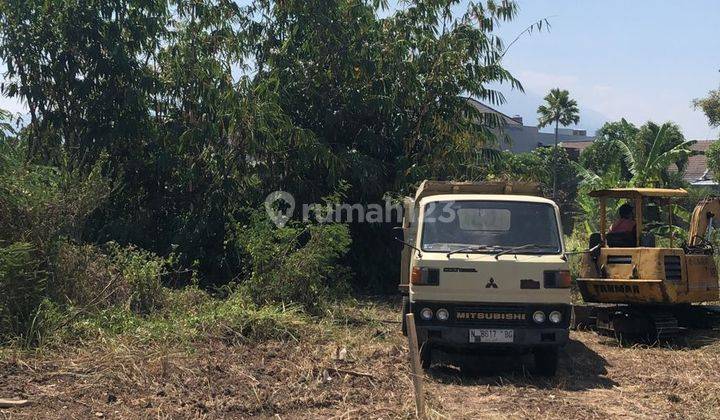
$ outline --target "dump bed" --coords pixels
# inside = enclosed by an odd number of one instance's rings
[[[466,182],[452,181],[437,181],[425,180],[420,185],[416,193],[414,201],[418,202],[421,198],[434,195],[449,194],[510,194],[521,195],[542,196],[542,192],[538,183],[505,181]]]

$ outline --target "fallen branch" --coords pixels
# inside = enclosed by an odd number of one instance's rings
[[[29,404],[29,400],[12,399],[8,399],[0,398],[0,408],[6,408],[23,407]]]
[[[59,371],[57,372],[51,372],[47,374],[49,377],[62,376],[69,376],[83,379],[88,377],[91,375],[82,373],[66,371]]]
[[[403,321],[394,320],[376,319],[372,319],[370,320],[381,323],[394,324],[401,324],[402,322]]]
[[[340,374],[346,374],[355,376],[371,378],[375,379],[375,376],[371,374],[349,370],[330,367],[323,368],[328,371],[333,372]]]

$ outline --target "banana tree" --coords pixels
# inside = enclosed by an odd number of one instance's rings
[[[624,160],[632,176],[628,184],[635,187],[657,187],[663,185],[667,179],[668,169],[673,165],[677,165],[680,170],[684,169],[687,160],[693,153],[691,147],[696,141],[686,141],[679,132],[678,127],[671,123],[666,123],[660,126],[648,123],[638,135],[634,145],[621,141],[616,142],[622,152]],[[642,139],[647,136],[653,138],[649,148],[645,147]]]
[[[622,187],[626,186],[626,182],[622,179],[620,167],[617,165],[613,166],[606,172],[600,175],[586,168],[579,164],[575,163],[575,167],[577,171],[580,181],[578,185],[579,192],[577,196],[576,202],[579,212],[576,218],[575,224],[576,228],[579,227],[588,235],[598,231],[600,214],[598,204],[596,199],[589,196],[588,193],[593,190],[611,188]],[[622,203],[618,201],[609,203],[608,212],[614,214]]]

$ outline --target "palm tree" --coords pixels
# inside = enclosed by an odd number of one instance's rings
[[[579,123],[579,111],[577,103],[574,99],[570,99],[568,91],[555,88],[544,98],[545,104],[539,106],[537,111],[540,129],[553,123],[555,124],[555,140],[553,152],[553,199],[556,199],[557,171],[557,159],[558,133],[559,125],[566,126]]]

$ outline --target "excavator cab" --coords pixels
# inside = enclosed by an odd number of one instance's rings
[[[603,308],[597,316],[597,326],[601,329],[629,334],[637,332],[658,337],[671,336],[678,332],[682,320],[688,318],[687,312],[691,304],[720,300],[720,290],[712,246],[708,236],[714,226],[716,215],[720,215],[720,201],[716,198],[703,200],[696,207],[692,215],[687,243],[680,245],[671,234],[662,246],[656,246],[656,239],[653,234],[643,230],[643,216],[649,205],[653,207],[667,206],[667,226],[673,226],[671,205],[679,199],[687,197],[688,193],[682,189],[620,188],[593,191],[589,195],[598,199],[600,213],[599,232],[590,237],[590,252],[583,254],[580,272],[577,283],[584,302],[601,304]],[[607,204],[611,199],[628,201],[634,208],[635,229],[631,232],[608,233]]]

